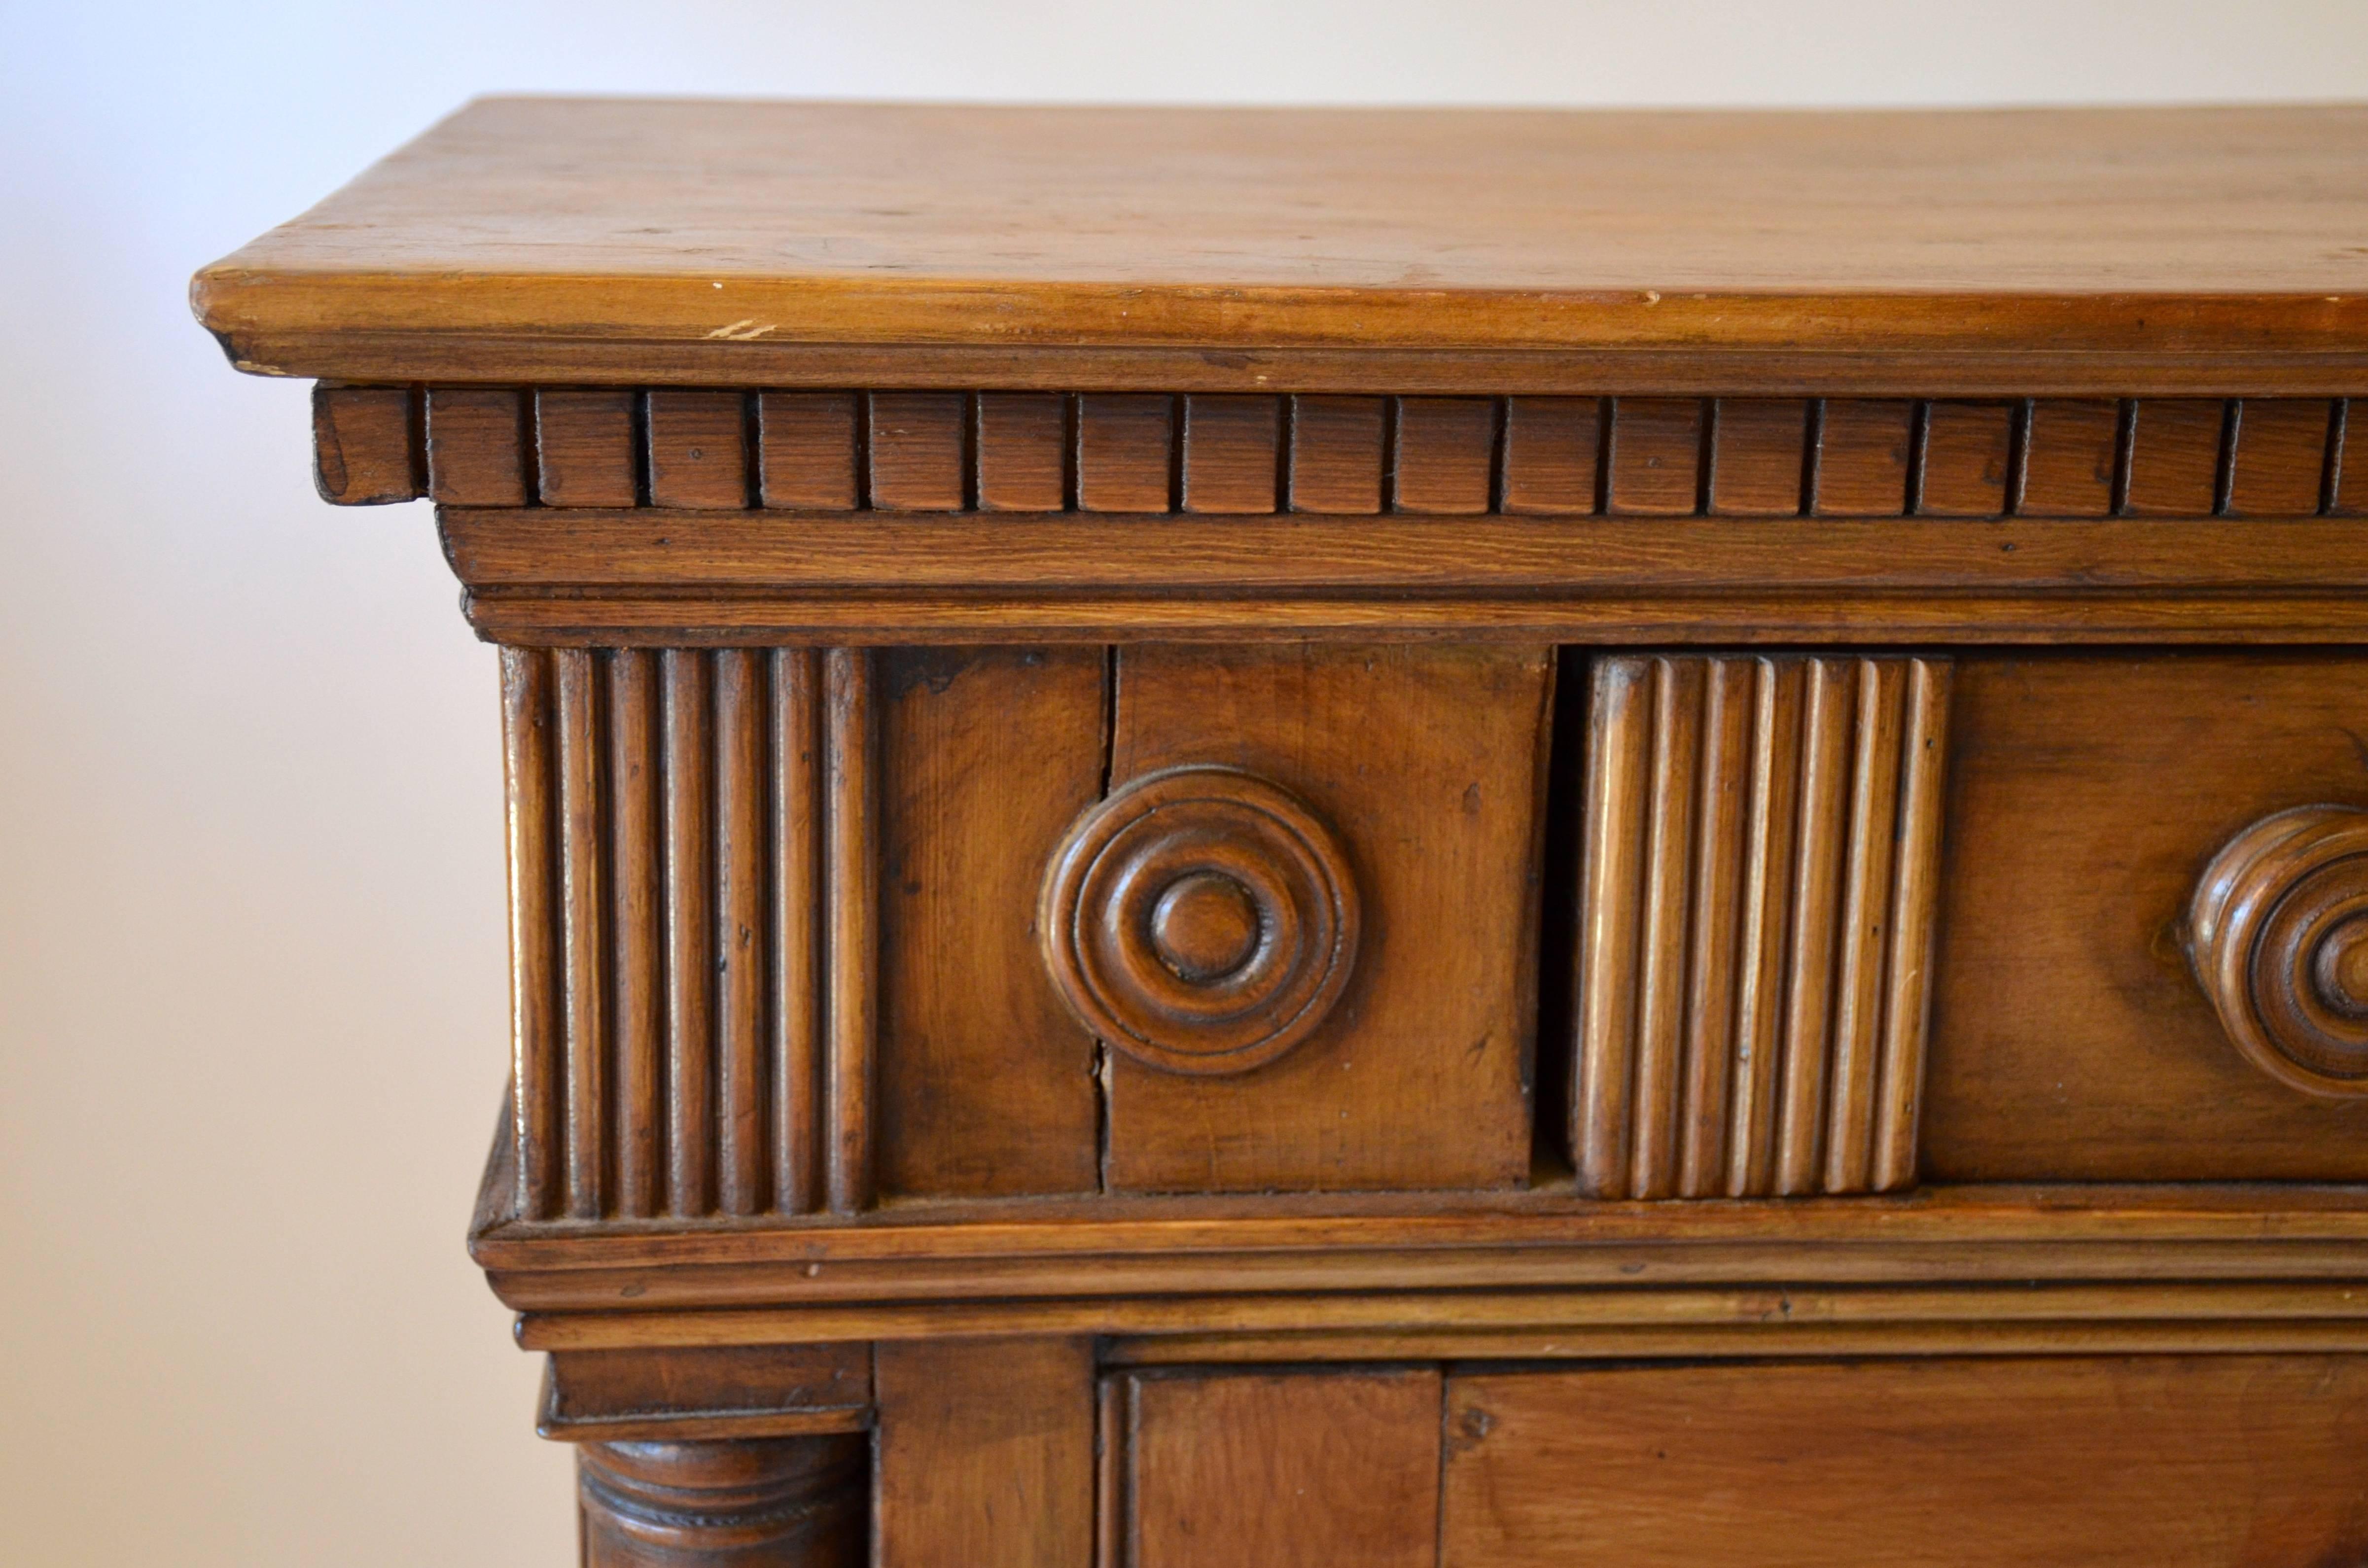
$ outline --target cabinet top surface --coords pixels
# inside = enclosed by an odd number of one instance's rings
[[[1917,112],[1694,112],[1025,108],[509,97],[472,103],[311,210],[198,274],[196,307],[247,368],[334,374],[334,352],[275,354],[263,340],[327,344],[385,333],[629,342],[1671,349],[1865,347],[2229,353],[2359,352],[2368,332],[2368,106]]]

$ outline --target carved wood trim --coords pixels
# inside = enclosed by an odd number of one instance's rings
[[[320,384],[314,395],[317,484],[332,503],[375,504],[429,496],[449,506],[837,509],[901,512],[1029,511],[1468,515],[2082,517],[2292,517],[2368,512],[2357,482],[2345,497],[2341,459],[2349,400],[2320,398],[1926,399],[1342,396],[1067,392],[401,388]]]
[[[1924,658],[1630,656],[1598,660],[1590,671],[1576,983],[1571,1144],[1581,1191],[1601,1198],[1749,1197],[1895,1190],[1914,1182],[1939,871],[1950,664]]]
[[[852,1568],[865,1561],[868,1443],[858,1434],[739,1440],[586,1442],[577,1449],[584,1563],[590,1568]]]
[[[875,770],[870,653],[846,650],[502,650],[511,876],[516,1201],[521,1218],[586,1220],[849,1211],[872,1201],[871,1129],[876,1001]]]

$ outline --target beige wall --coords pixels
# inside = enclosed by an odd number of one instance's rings
[[[529,1435],[537,1365],[508,1347],[506,1319],[463,1256],[460,1239],[499,1091],[505,1009],[493,658],[461,627],[424,508],[332,512],[309,493],[303,386],[234,377],[186,313],[189,270],[294,210],[465,96],[492,89],[1191,99],[1809,103],[2346,97],[2368,94],[2368,6],[2354,3],[1629,3],[988,4],[462,3],[81,6],[9,0],[0,11],[0,1562],[46,1564],[347,1565],[572,1562],[566,1453]]]

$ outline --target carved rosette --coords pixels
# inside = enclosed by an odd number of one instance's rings
[[[1048,967],[1067,1005],[1099,1038],[1149,1065],[1181,1074],[1211,1075],[1245,1072],[1276,1059],[1311,1034],[1337,1002],[1353,967],[1359,935],[1359,899],[1347,858],[1332,833],[1301,800],[1269,781],[1236,769],[1201,767],[1156,772],[1126,785],[1083,813],[1053,856],[1042,888],[1039,926]]]
[[[2368,810],[2315,804],[2281,812],[2256,823],[2223,847],[2207,868],[2190,903],[2191,956],[2194,971],[2232,1040],[2248,1060],[2290,1086],[2324,1096],[2368,1096]]]

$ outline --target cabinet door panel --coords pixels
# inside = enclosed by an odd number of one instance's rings
[[[2368,1358],[2296,1356],[1905,1361],[1486,1374],[1449,1380],[1441,1562],[1451,1568],[1562,1568],[1573,1562],[1650,1563],[1662,1568],[1824,1568],[1836,1563],[1883,1563],[1888,1568],[2218,1568],[2362,1562],[2368,1538]]]
[[[1440,1377],[1434,1369],[1380,1371],[1185,1375],[1133,1374],[1116,1380],[1111,1411],[1124,1429],[1121,1483],[1125,1522],[1115,1546],[1124,1568],[1243,1568],[1247,1565],[1353,1563],[1364,1568],[1427,1568],[1436,1560]]]

